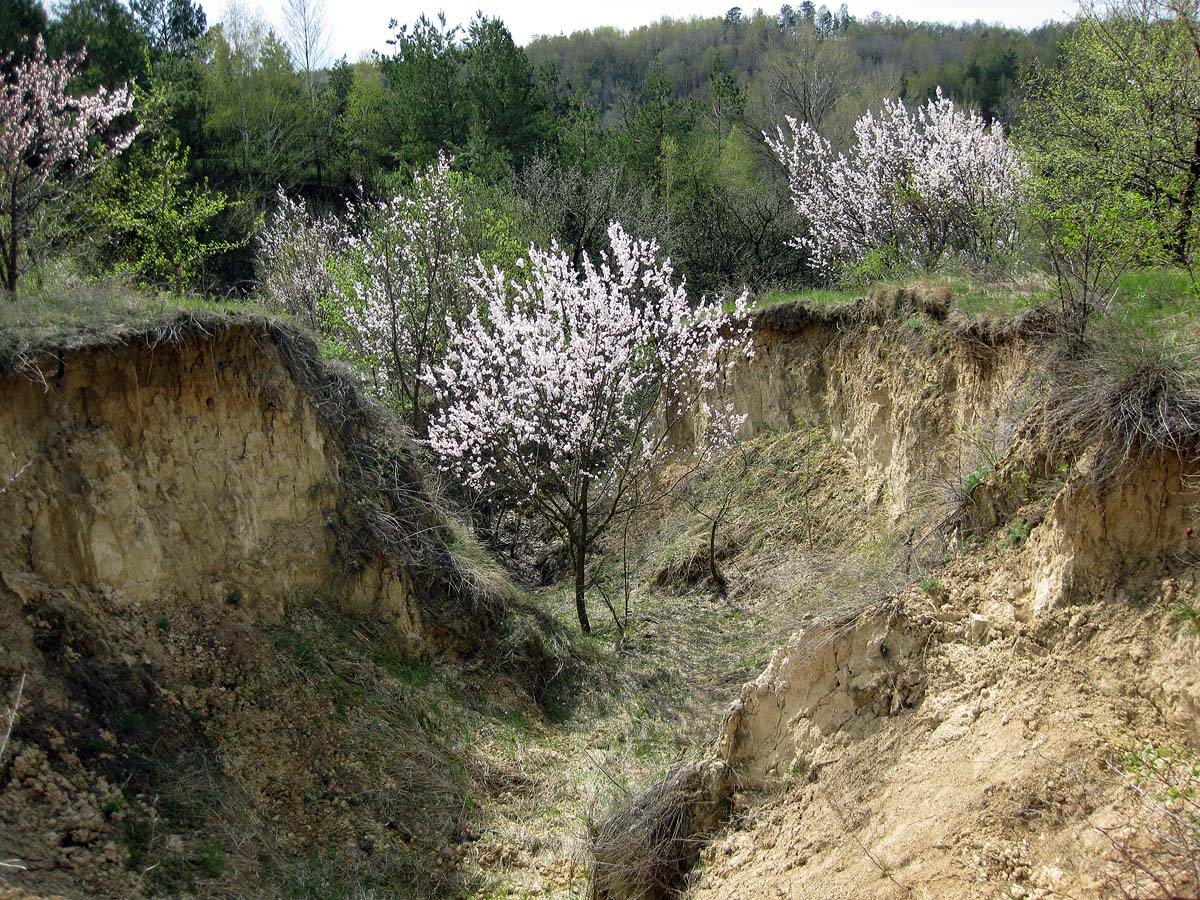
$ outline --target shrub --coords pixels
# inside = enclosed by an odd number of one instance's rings
[[[876,276],[895,268],[931,270],[951,256],[980,267],[995,267],[1008,258],[1015,246],[1022,185],[1028,170],[997,124],[989,126],[977,113],[960,111],[939,89],[936,97],[911,112],[902,101],[886,101],[881,114],[866,113],[854,126],[854,141],[847,154],[834,154],[831,143],[807,124],[788,117],[786,134],[782,127],[764,138],[787,170],[793,202],[808,231],[794,243],[810,253],[816,269],[830,275],[863,266]]]
[[[1113,766],[1117,779],[1116,813],[1119,817],[1119,825],[1097,828],[1109,840],[1111,847],[1107,876],[1103,887],[1105,895],[1138,900],[1195,897],[1200,889],[1200,760],[1175,748],[1151,746],[1123,754]]]

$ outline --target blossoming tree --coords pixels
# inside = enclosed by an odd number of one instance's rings
[[[258,239],[259,287],[268,303],[294,316],[312,330],[329,334],[332,329],[330,302],[336,290],[332,269],[334,260],[344,251],[347,240],[347,226],[333,215],[313,213],[301,199],[290,198],[280,187],[276,196],[276,205]]]
[[[989,126],[977,113],[961,111],[938,90],[936,97],[911,111],[900,101],[887,101],[879,116],[869,112],[855,123],[853,144],[846,154],[835,154],[830,143],[809,125],[790,118],[765,140],[787,170],[793,203],[808,229],[794,244],[810,253],[815,268],[829,275],[867,263],[875,254],[883,264],[931,270],[950,255],[979,266],[992,266],[1014,250],[1021,196],[1028,169],[998,124]]]
[[[583,632],[591,631],[585,602],[587,553],[604,530],[633,500],[635,483],[669,456],[668,434],[675,423],[692,412],[738,357],[750,353],[745,294],[727,311],[714,299],[693,304],[654,242],[634,239],[615,223],[608,228],[611,250],[595,261],[584,256],[578,269],[556,244],[548,251],[530,249],[523,278],[509,279],[497,269],[470,280],[478,304],[461,325],[452,327],[446,361],[425,374],[439,401],[429,431],[429,443],[447,468],[478,489],[503,488],[526,497],[531,507],[564,537],[572,553],[577,613]],[[729,408],[704,410],[707,428],[699,452],[711,452],[726,445],[743,420]]]
[[[127,88],[99,89],[93,94],[72,96],[67,89],[79,66],[79,56],[48,61],[43,40],[37,37],[32,55],[18,61],[10,54],[0,56],[0,286],[15,293],[23,263],[36,230],[38,215],[64,198],[74,183],[129,146],[138,131],[137,126],[110,135],[113,121],[130,112],[134,97]]]
[[[396,406],[406,412],[416,434],[424,433],[427,389],[420,374],[440,360],[449,336],[449,329],[465,315],[473,260],[464,237],[465,215],[457,176],[450,170],[451,161],[440,154],[437,162],[417,176],[411,189],[382,202],[362,205],[357,211],[364,225],[348,242],[349,265],[342,283],[343,311],[374,368],[375,382]]]

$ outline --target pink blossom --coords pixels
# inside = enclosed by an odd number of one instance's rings
[[[66,91],[76,72],[81,56],[48,61],[43,40],[38,35],[32,55],[15,63],[12,53],[0,57],[0,148],[0,280],[10,292],[16,289],[23,245],[31,236],[34,216],[39,207],[61,199],[75,182],[127,148],[139,131],[136,125],[123,132],[108,134],[110,125],[133,108],[133,93],[124,86],[114,89],[99,88],[95,93],[76,97]]]

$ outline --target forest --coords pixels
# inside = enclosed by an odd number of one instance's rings
[[[57,233],[44,233],[24,250],[30,272],[68,269],[82,278],[116,271],[147,287],[222,296],[251,294],[257,286],[256,255],[263,223],[278,206],[278,191],[323,210],[338,209],[346,198],[380,198],[406,188],[441,152],[452,158],[478,233],[504,232],[516,247],[555,236],[577,254],[600,249],[610,219],[656,239],[695,288],[703,292],[747,285],[756,290],[813,281],[805,256],[788,244],[797,227],[781,169],[761,137],[793,114],[846,144],[856,118],[890,98],[920,103],[941,87],[947,96],[1009,126],[1019,122],[1023,87],[1032,71],[1053,64],[1070,26],[1053,24],[1029,33],[989,25],[945,26],[876,19],[865,21],[807,2],[772,14],[731,9],[722,17],[662,21],[627,33],[605,29],[537,40],[522,49],[497,17],[452,24],[434,17],[391,26],[390,51],[358,60],[330,59],[328,37],[335,24],[321,0],[289,0],[282,34],[248,6],[233,3],[223,21],[212,23],[194,0],[70,0],[45,8],[34,0],[2,0],[0,48],[12,64],[31,53],[40,33],[49,59],[83,55],[69,89],[76,93],[128,85],[141,128],[130,148],[94,175],[60,212]]]

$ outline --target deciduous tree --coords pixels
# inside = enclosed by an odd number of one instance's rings
[[[632,500],[631,487],[668,457],[671,427],[695,411],[700,399],[749,348],[745,294],[729,314],[716,299],[693,304],[654,242],[634,239],[615,223],[609,229],[610,250],[595,261],[586,256],[577,270],[566,253],[553,245],[549,251],[530,249],[525,276],[513,280],[494,270],[470,281],[478,305],[462,324],[451,328],[447,361],[426,374],[439,399],[428,441],[447,468],[481,491],[497,487],[527,499],[530,507],[561,533],[573,554],[576,610],[583,632],[591,630],[585,601],[587,556],[597,538]],[[701,453],[725,445],[742,422],[731,409],[709,410]]]
[[[868,113],[855,123],[853,146],[841,155],[811,126],[793,118],[766,141],[787,169],[793,202],[807,229],[796,244],[810,253],[816,269],[831,276],[868,263],[882,269],[909,268],[931,270],[950,255],[979,266],[993,266],[1013,250],[1026,165],[998,126],[991,127],[976,113],[962,111],[939,91],[937,96],[911,112],[901,101],[888,101],[879,115]]]
[[[137,125],[123,129],[113,127],[117,121],[131,111],[134,95],[125,87],[110,90],[102,87],[89,94],[74,97],[67,89],[79,66],[79,57],[48,60],[43,40],[38,37],[31,57],[16,62],[11,55],[0,58],[0,71],[8,71],[0,87],[0,286],[15,293],[26,259],[37,255],[35,241],[39,215],[52,211],[79,179],[128,147],[138,131]]]

